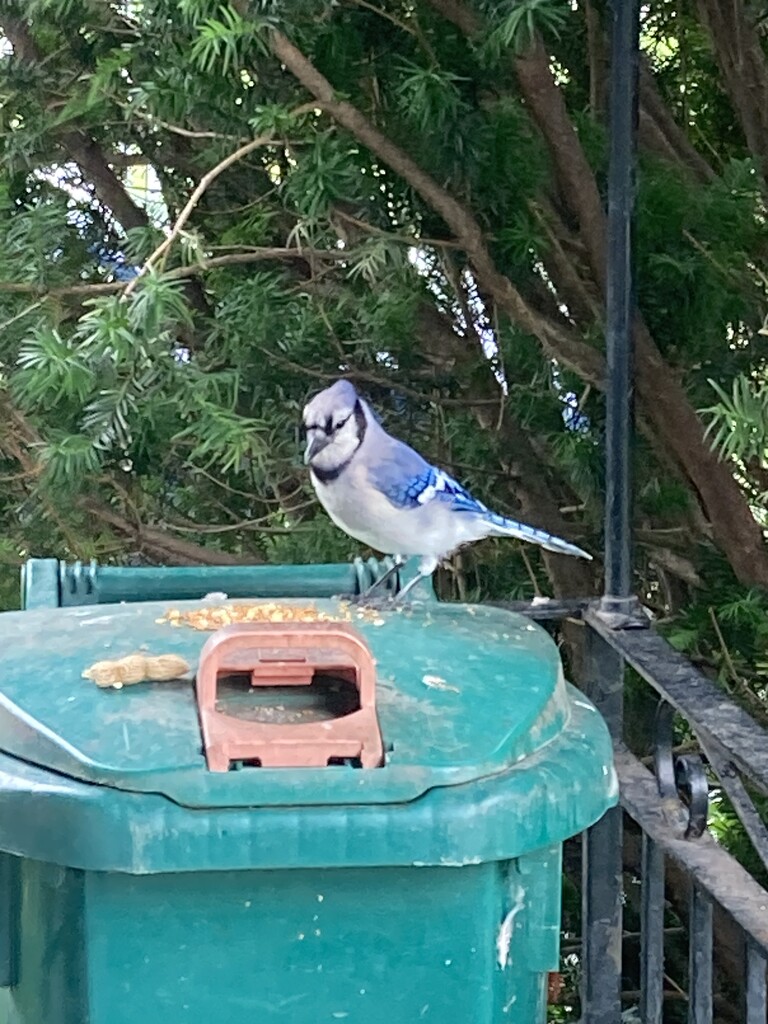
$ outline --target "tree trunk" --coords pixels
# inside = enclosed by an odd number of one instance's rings
[[[768,586],[768,553],[761,528],[754,519],[747,500],[726,464],[722,463],[706,443],[702,425],[674,371],[664,359],[639,313],[635,323],[637,397],[639,409],[655,430],[658,445],[671,452],[693,488],[712,527],[712,537],[726,555],[737,578],[745,585]],[[556,170],[563,199],[579,225],[595,280],[604,288],[606,275],[605,216],[596,182],[551,71],[547,53],[540,39],[536,39],[527,53],[515,59],[515,69],[524,98],[548,146]],[[433,6],[445,12],[464,32],[473,22],[465,15],[456,14],[463,6],[454,0],[430,0]],[[768,153],[768,92],[764,109],[766,128],[763,140]]]
[[[757,29],[742,0],[696,0],[699,16],[708,30],[714,54],[721,71],[726,89],[745,136],[747,145],[755,160],[763,179],[764,186],[768,189],[768,66]]]

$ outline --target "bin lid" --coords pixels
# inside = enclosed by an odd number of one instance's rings
[[[195,687],[192,678],[103,689],[81,675],[93,663],[143,652],[184,657],[194,672],[201,650],[211,633],[169,623],[166,603],[91,606],[6,613],[0,618],[4,642],[0,654],[0,751],[78,780],[126,791],[161,794],[186,808],[392,803],[412,800],[433,788],[459,785],[507,771],[553,740],[568,724],[571,707],[557,648],[547,633],[525,617],[492,607],[432,603],[363,615],[333,599],[311,602],[318,613],[350,623],[363,637],[376,661],[376,702],[387,759],[381,768],[354,768],[344,765],[315,768],[244,767],[237,771],[209,771],[203,748]],[[179,614],[206,607],[204,601],[177,603]],[[308,603],[294,600],[280,603],[306,607]]]

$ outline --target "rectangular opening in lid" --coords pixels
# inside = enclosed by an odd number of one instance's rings
[[[284,725],[326,721],[341,718],[361,709],[359,691],[352,680],[338,676],[314,672],[308,685],[287,685],[281,680],[271,684],[252,686],[250,674],[240,673],[223,674],[218,680],[216,710],[245,721]]]

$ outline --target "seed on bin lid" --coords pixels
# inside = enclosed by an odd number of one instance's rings
[[[185,625],[200,631],[214,631],[233,623],[250,622],[276,622],[283,623],[353,621],[353,615],[348,602],[340,602],[338,615],[323,612],[311,605],[303,606],[270,602],[230,604],[203,607],[186,610],[171,609],[156,622],[179,626]],[[376,609],[361,608],[356,610],[355,618],[380,626],[385,624],[385,620]]]
[[[139,654],[133,654],[117,660],[104,660],[95,663],[82,672],[82,677],[95,682],[97,686],[104,688],[110,687],[117,688],[146,681],[154,681],[158,682],[178,679],[189,671],[189,663],[182,658],[173,654],[155,656]]]

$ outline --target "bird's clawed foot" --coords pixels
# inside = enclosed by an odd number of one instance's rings
[[[376,593],[372,594],[368,591],[362,594],[353,596],[349,603],[360,609],[383,610],[391,610],[399,605],[398,595],[383,593]]]
[[[421,565],[419,573],[406,583],[403,588],[393,592],[385,586],[399,571],[405,564],[406,559],[401,556],[396,555],[392,564],[385,573],[361,594],[345,596],[341,599],[358,608],[376,610],[391,610],[404,606],[406,598],[422,580],[429,578],[435,567],[430,563]]]
[[[396,576],[406,561],[401,555],[395,555],[389,568],[369,587],[362,593],[351,598],[351,603],[359,607],[386,609],[392,607],[397,598],[386,585]]]

